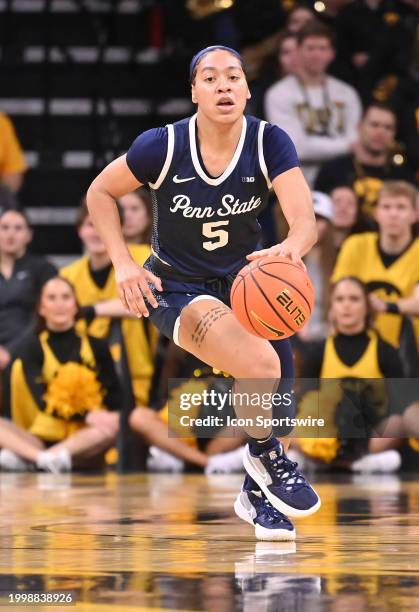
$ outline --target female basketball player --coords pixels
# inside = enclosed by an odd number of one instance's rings
[[[300,169],[294,146],[284,131],[243,113],[250,95],[241,56],[233,49],[215,45],[203,50],[192,58],[190,69],[192,100],[197,106],[197,114],[172,125],[147,131],[139,136],[126,154],[109,164],[89,187],[87,202],[92,218],[106,245],[115,268],[121,299],[129,311],[141,316],[149,316],[158,328],[182,347],[213,367],[228,372],[237,379],[260,379],[261,386],[269,387],[282,376],[292,378],[292,355],[287,341],[272,344],[247,332],[235,318],[229,306],[229,287],[237,272],[247,261],[266,255],[284,255],[302,266],[301,258],[315,244],[316,232],[310,193]],[[256,536],[268,539],[293,539],[295,535],[292,525],[282,512],[295,516],[305,516],[317,510],[320,505],[318,496],[285,455],[283,446],[266,429],[254,427],[247,430],[250,440],[245,454],[246,480],[235,506],[240,516],[256,526]],[[153,254],[143,269],[133,262],[123,239],[115,199],[145,183],[150,184],[153,200]],[[258,215],[264,207],[271,185],[277,195],[290,229],[287,237],[282,243],[268,249],[256,251],[259,238]],[[246,408],[236,408],[239,417],[244,415]]]

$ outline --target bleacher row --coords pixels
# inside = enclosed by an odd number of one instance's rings
[[[1,81],[0,110],[12,118],[26,155],[29,168],[19,198],[28,211],[35,228],[34,250],[43,254],[53,254],[60,257],[78,253],[80,248],[74,228],[74,214],[83,193],[92,179],[104,165],[127,149],[135,137],[145,129],[175,121],[191,111],[186,71],[187,58],[181,59],[150,45],[149,32],[150,20],[156,19],[157,3],[152,0],[0,0]]]

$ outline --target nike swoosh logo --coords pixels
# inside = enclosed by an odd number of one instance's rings
[[[259,459],[249,456],[249,459],[252,464],[254,468],[259,474],[267,485],[273,484],[272,483],[272,479],[267,471]]]
[[[195,180],[196,177],[184,178],[182,179],[177,176],[179,175],[175,175],[173,178],[173,182],[177,183],[181,183],[193,180]]]
[[[270,331],[274,333],[279,337],[285,336],[284,332],[270,325],[264,321],[252,310],[251,313],[254,318],[263,326]]]

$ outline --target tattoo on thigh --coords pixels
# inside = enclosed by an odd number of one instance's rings
[[[198,347],[200,347],[205,338],[207,333],[214,323],[226,315],[231,314],[231,310],[227,307],[223,305],[221,305],[212,308],[204,314],[197,324],[192,334],[192,341],[196,343]]]

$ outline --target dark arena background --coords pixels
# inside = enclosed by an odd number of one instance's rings
[[[415,0],[332,0],[299,2],[292,0],[0,0],[0,610],[23,610],[271,612],[415,611],[419,609],[419,258],[417,181],[419,176],[419,2]],[[293,519],[296,537],[278,537],[279,514],[259,489],[248,494],[260,508],[243,520],[237,508],[245,475],[246,434],[240,427],[227,428],[234,409],[213,400],[232,390],[230,373],[211,368],[160,334],[150,321],[122,314],[112,263],[86,209],[86,193],[93,180],[111,161],[126,154],[139,134],[194,115],[188,66],[195,53],[211,44],[232,47],[242,55],[251,96],[245,111],[285,130],[293,141],[312,196],[319,240],[304,260],[315,290],[315,306],[308,324],[291,338],[296,378],[286,387],[294,396],[295,419],[290,437],[288,472],[278,472],[286,480],[299,468],[323,502],[315,515]],[[150,257],[153,223],[152,189],[148,184],[118,198],[123,233],[134,260],[141,265]],[[273,191],[260,217],[262,250],[284,241],[289,228]],[[207,389],[211,402],[183,404]],[[208,238],[227,234],[209,229]],[[172,227],[179,244],[186,238]],[[280,408],[273,416],[290,416]]]

